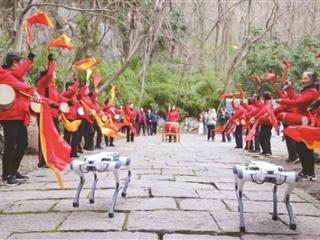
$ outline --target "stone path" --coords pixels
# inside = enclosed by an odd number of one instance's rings
[[[51,170],[42,169],[31,172],[29,182],[18,186],[0,186],[0,239],[161,239],[165,240],[178,239],[225,239],[229,240],[244,239],[320,239],[320,202],[297,188],[292,195],[293,207],[297,221],[297,230],[293,231],[288,229],[288,216],[284,203],[279,203],[279,221],[271,220],[272,204],[272,185],[258,185],[247,183],[245,189],[245,210],[246,234],[239,234],[239,218],[234,190],[232,168],[233,164],[241,164],[254,157],[242,150],[235,150],[233,144],[214,142],[207,142],[202,136],[183,134],[180,143],[161,143],[161,136],[140,137],[133,143],[127,143],[122,140],[116,141],[116,147],[111,149],[133,158],[133,177],[128,190],[127,198],[118,197],[114,219],[108,218],[106,211],[110,204],[113,184],[113,175],[100,174],[95,204],[89,204],[88,198],[91,181],[87,182],[81,196],[79,208],[73,208],[72,204],[78,179],[74,173],[66,171],[63,177],[66,189],[60,191]],[[274,158],[285,152],[285,145],[277,138],[272,138]],[[281,185],[279,199],[282,199],[285,187]],[[257,159],[264,159],[261,157],[253,156]]]

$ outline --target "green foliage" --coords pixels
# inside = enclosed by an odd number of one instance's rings
[[[316,72],[320,72],[320,62],[315,58],[315,54],[320,48],[320,40],[308,35],[302,35],[290,52],[286,42],[281,41],[277,38],[265,40],[258,43],[248,56],[246,62],[240,67],[235,75],[235,83],[240,83],[248,94],[252,94],[254,89],[255,83],[252,81],[246,79],[246,77],[252,74],[256,74],[262,77],[267,72],[273,72],[277,74],[279,83],[281,80],[283,66],[282,62],[283,58],[287,58],[292,66],[289,71],[287,78],[287,80],[291,80],[294,86],[299,90],[299,82],[302,73],[306,70],[311,68]],[[268,83],[264,83],[259,92],[261,93],[265,90],[273,90],[273,87]]]

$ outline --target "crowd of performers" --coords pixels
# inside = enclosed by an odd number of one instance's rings
[[[272,99],[272,93],[268,91],[263,92],[262,97],[256,94],[250,97],[246,98],[244,92],[238,84],[239,93],[227,93],[222,97],[228,97],[233,96],[231,103],[234,112],[224,124],[214,130],[220,132],[229,136],[234,133],[236,144],[236,148],[244,148],[249,151],[254,152],[258,152],[262,155],[268,156],[272,155],[271,144],[272,128],[279,130],[279,122],[283,123],[285,137],[288,153],[288,161],[293,163],[297,158],[301,161],[302,169],[298,176],[311,180],[316,178],[314,165],[315,161],[314,149],[319,150],[319,142],[320,120],[319,116],[320,110],[319,86],[317,82],[316,74],[311,69],[303,72],[300,82],[302,89],[300,93],[297,93],[291,83],[285,79],[286,74],[290,66],[285,60],[285,65],[281,83],[283,85],[281,89],[277,82],[277,78],[275,74],[266,73],[265,80],[271,80],[271,82],[277,97],[275,101],[279,106],[273,106]],[[235,98],[236,94],[241,99],[236,105]],[[243,144],[243,129],[246,132]]]
[[[27,127],[30,122],[30,117],[32,113],[37,117],[37,121],[39,128],[39,158],[38,167],[47,167],[43,154],[42,141],[40,131],[40,114],[36,111],[32,111],[32,104],[36,103],[41,104],[45,102],[48,107],[48,113],[53,121],[53,127],[64,139],[70,146],[70,158],[74,158],[79,157],[79,153],[83,153],[83,150],[89,151],[102,148],[102,141],[104,136],[105,146],[114,147],[114,137],[121,132],[125,133],[127,142],[133,142],[135,135],[139,135],[141,131],[145,136],[145,128],[148,135],[153,135],[157,133],[158,114],[154,111],[149,110],[145,113],[142,107],[139,111],[135,111],[133,103],[128,103],[123,107],[117,108],[114,103],[114,98],[117,88],[112,87],[111,92],[111,97],[106,99],[103,106],[100,106],[97,100],[98,96],[98,92],[94,89],[89,93],[89,81],[82,85],[76,77],[71,81],[66,82],[64,91],[59,92],[55,84],[56,75],[55,71],[56,63],[52,54],[48,54],[48,64],[47,68],[39,73],[39,77],[35,80],[36,90],[25,81],[24,77],[32,65],[35,56],[31,51],[26,59],[22,59],[18,54],[10,53],[6,56],[5,62],[0,68],[0,84],[6,84],[15,90],[15,99],[10,107],[0,110],[0,122],[3,128],[4,138],[4,150],[2,160],[3,164],[2,175],[2,180],[10,184],[16,184],[27,178],[19,173],[19,166],[28,146],[28,140]],[[166,112],[165,117],[168,121],[177,122],[180,117],[174,106]],[[60,122],[63,122],[63,133],[60,133]],[[67,107],[68,111],[63,111],[62,106]]]
[[[55,84],[56,73],[55,72],[56,62],[51,54],[48,55],[48,66],[46,70],[40,72],[36,84],[36,89],[30,86],[24,79],[25,75],[31,67],[35,56],[31,51],[26,59],[22,59],[18,54],[10,53],[6,56],[5,62],[0,68],[0,84],[6,84],[15,90],[15,99],[11,106],[5,109],[0,110],[0,122],[3,128],[4,138],[4,150],[2,160],[2,180],[10,184],[17,184],[19,181],[28,178],[19,173],[19,166],[28,146],[28,140],[27,127],[29,124],[31,114],[36,114],[39,126],[40,114],[33,113],[30,107],[33,103],[46,103],[49,109],[49,115],[52,117],[56,131],[60,133],[60,120],[62,121],[64,129],[63,136],[64,140],[71,146],[70,157],[79,157],[78,153],[83,153],[83,149],[89,151],[101,148],[103,135],[106,146],[114,146],[114,138],[122,128],[126,133],[127,141],[133,141],[137,131],[135,126],[136,116],[139,116],[134,109],[132,104],[128,103],[121,109],[115,107],[114,102],[112,98],[105,100],[104,106],[100,106],[97,101],[98,93],[96,90],[89,92],[89,86],[88,82],[82,86],[76,76],[73,81],[68,81],[63,92],[59,92]],[[43,157],[42,145],[43,143],[39,134],[39,158],[38,167],[46,167],[46,163]],[[67,105],[68,111],[63,111],[60,106]],[[157,130],[153,130],[153,134]]]

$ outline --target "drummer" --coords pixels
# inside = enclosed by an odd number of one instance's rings
[[[56,63],[53,58],[53,54],[51,52],[48,56],[48,68],[45,70],[41,71],[36,83],[37,88],[40,95],[48,99],[50,107],[51,107],[51,114],[56,128],[59,133],[59,128],[59,104],[62,102],[67,102],[68,100],[60,95],[55,84],[56,75],[55,70]],[[45,162],[42,155],[40,142],[40,135],[39,137],[39,158],[38,167],[45,167]],[[38,120],[39,122],[39,118],[38,116]]]
[[[167,113],[166,114],[166,118],[168,121],[169,122],[178,122],[180,120],[180,116],[178,110],[177,112],[176,107],[174,104],[171,108],[169,105],[169,109]],[[169,142],[171,142],[172,138],[172,136],[169,136]],[[175,141],[177,140],[175,139],[174,139]]]
[[[115,123],[119,120],[120,116],[120,111],[115,107],[113,103],[110,102],[108,98],[107,98],[104,103],[105,104],[103,109],[104,113],[109,117],[107,118],[111,118],[114,124]],[[112,137],[105,136],[105,140],[106,146],[111,146],[111,147],[115,146],[114,143],[114,138]]]
[[[101,116],[101,111],[102,111],[100,106],[97,100],[98,98],[98,91],[95,89],[94,91],[89,94],[89,95],[91,99],[92,105],[94,108],[94,109],[100,118]],[[96,120],[94,120],[93,129],[94,127],[94,132],[98,133],[97,134],[96,137],[95,148],[98,149],[102,149],[101,145],[102,137],[102,133],[100,128]]]
[[[78,119],[79,119],[78,109],[82,106],[80,104],[77,100],[76,95],[78,93],[79,85],[79,80],[75,78],[75,81],[68,81],[65,86],[66,90],[60,95],[69,99],[68,103],[70,108],[68,113],[65,114],[66,117],[68,121],[74,121]],[[69,132],[65,127],[64,130],[64,140],[68,142],[70,144],[71,148],[71,157],[75,158],[80,156],[77,153],[79,143],[80,139],[80,130],[78,129],[79,130],[73,132]]]
[[[40,96],[33,88],[22,81],[15,78],[11,73],[15,71],[19,71],[20,67],[20,61],[21,57],[18,55],[9,53],[6,58],[5,63],[0,69],[0,84],[6,84],[12,87],[15,91],[16,96],[12,105],[7,109],[0,111],[0,121],[4,131],[4,151],[2,159],[2,180],[7,182],[7,184],[19,184],[20,180],[27,179],[27,177],[20,174],[18,171],[21,161],[28,146],[27,127],[29,123],[30,113],[29,111],[30,99],[20,92],[33,96],[33,100],[40,103]],[[34,54],[31,60],[29,57],[29,61],[33,61]]]

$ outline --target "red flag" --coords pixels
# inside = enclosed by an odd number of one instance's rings
[[[284,68],[283,66],[283,71],[282,75],[281,82],[284,84],[286,80],[287,74],[289,70],[289,69],[291,66],[288,61],[288,60],[284,58],[283,60]]]
[[[64,48],[70,50],[72,49],[71,39],[65,35],[64,34],[55,39],[51,41],[48,45],[48,49],[53,48]]]
[[[62,177],[60,171],[62,171],[66,166],[70,164],[71,160],[70,154],[71,148],[69,144],[61,137],[57,131],[52,118],[51,113],[51,108],[46,102],[42,102],[41,107],[39,127],[40,135],[41,148],[45,162],[50,169],[54,171],[58,180],[59,186],[63,189],[64,187]]]
[[[268,72],[264,74],[264,80],[272,80],[273,82],[277,81],[277,75],[274,73],[270,73]]]
[[[77,69],[86,70],[92,68],[97,62],[97,60],[93,57],[85,59],[84,59],[77,62],[72,65]]]
[[[320,151],[320,128],[316,127],[304,126],[291,126],[285,129],[284,128],[283,133],[296,141],[300,142],[304,142],[309,149]]]
[[[25,24],[25,29],[26,33],[27,43],[30,49],[31,39],[32,35],[31,34],[31,29],[32,25],[37,24],[48,26],[48,28],[54,27],[52,23],[46,14],[42,12],[38,12],[27,18]]]
[[[96,88],[100,82],[101,80],[101,76],[98,70],[97,70],[94,75],[93,78],[93,82],[94,88]]]
[[[254,74],[247,77],[248,80],[253,80],[259,82],[261,81],[260,77]]]
[[[237,96],[241,95],[241,93],[237,92],[233,93],[231,92],[227,92],[223,94],[219,97],[220,101],[221,101],[225,98]]]

